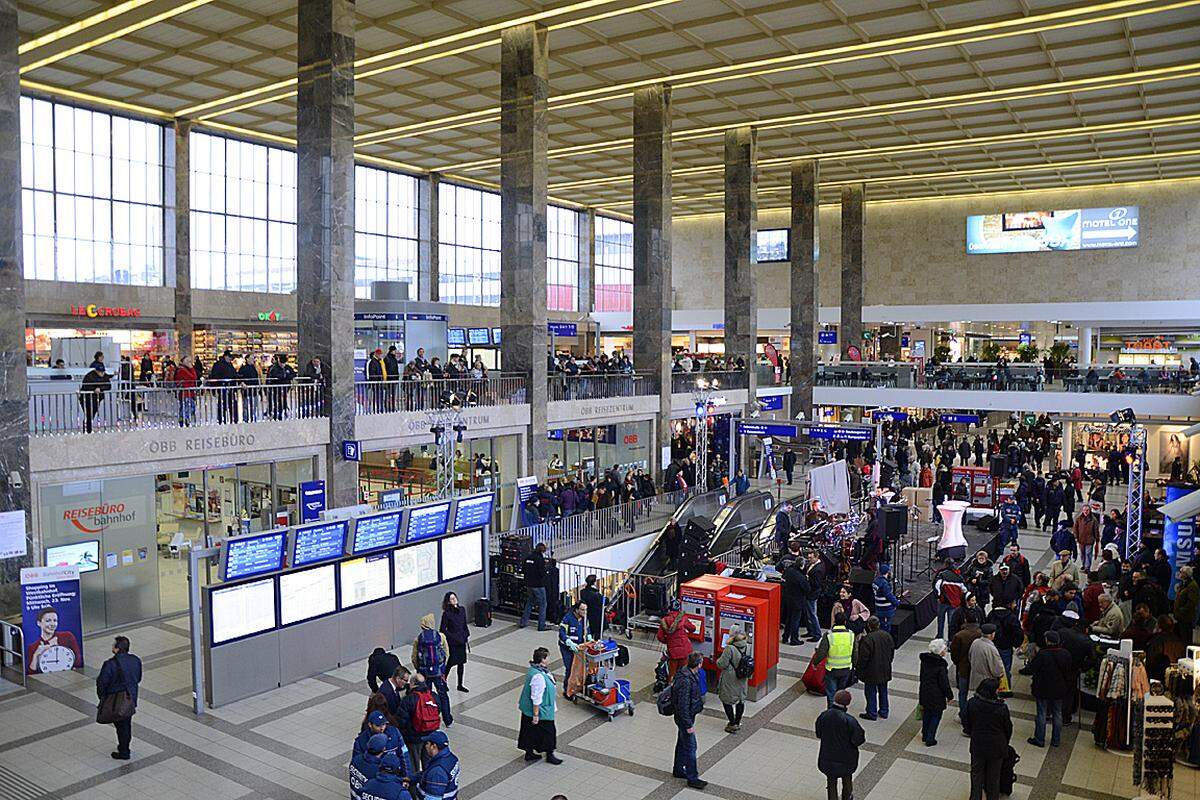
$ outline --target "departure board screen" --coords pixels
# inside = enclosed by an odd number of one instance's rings
[[[236,639],[273,629],[276,623],[276,613],[274,579],[270,578],[232,586],[213,589],[210,596],[211,644],[216,645]]]
[[[494,495],[489,494],[459,499],[455,510],[454,531],[459,532],[488,526],[491,522]]]
[[[389,553],[378,553],[340,563],[341,593],[341,607],[344,609],[388,597],[390,592],[390,579],[391,559]]]
[[[262,534],[229,538],[224,544],[222,579],[227,582],[280,570],[283,567],[287,536],[287,530],[277,530]]]
[[[409,543],[438,537],[444,535],[447,531],[449,522],[450,502],[426,506],[409,508],[405,542]]]
[[[348,525],[344,519],[336,521],[296,528],[293,534],[293,551],[289,566],[300,567],[337,559],[345,554],[345,539]]]
[[[383,548],[394,547],[398,542],[401,511],[393,511],[387,513],[358,518],[356,521],[352,553],[356,555]]]
[[[337,604],[334,563],[309,569],[286,573],[280,576],[280,616],[282,625],[288,625],[331,613],[337,610]]]

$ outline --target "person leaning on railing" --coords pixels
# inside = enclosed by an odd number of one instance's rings
[[[180,428],[194,425],[196,413],[196,388],[199,382],[192,356],[185,355],[178,366],[174,370],[171,383],[175,387],[178,400],[178,418]]]

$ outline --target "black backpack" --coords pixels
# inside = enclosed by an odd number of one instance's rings
[[[742,680],[747,679],[753,676],[755,668],[754,655],[748,654],[742,654],[738,662],[734,668],[734,673],[737,678]]]
[[[672,695],[672,688],[669,684],[657,695],[656,703],[659,714],[665,716],[674,716],[676,710]]]

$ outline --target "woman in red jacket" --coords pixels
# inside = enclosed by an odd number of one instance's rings
[[[674,601],[670,612],[661,619],[657,636],[658,641],[666,645],[668,661],[669,680],[673,681],[677,670],[685,665],[693,649],[690,635],[693,630],[691,622],[681,612],[678,601]]]
[[[174,373],[174,385],[177,390],[179,405],[179,423],[181,427],[190,426],[194,424],[196,408],[196,388],[198,384],[198,377],[194,367],[193,357],[184,355]]]

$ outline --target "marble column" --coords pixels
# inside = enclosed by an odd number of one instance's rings
[[[791,167],[790,240],[790,336],[789,357],[791,372],[791,413],[794,418],[812,418],[813,399],[816,371],[817,326],[819,305],[818,276],[815,252],[819,234],[819,169],[817,160],[794,161]]]
[[[756,378],[755,367],[757,336],[757,307],[755,242],[757,223],[757,131],[751,127],[745,126],[727,131],[725,137],[724,186],[724,343],[726,356],[745,358],[750,400],[756,398]]]
[[[671,89],[665,84],[637,89],[634,96],[633,205],[633,360],[636,370],[647,372],[659,400],[649,461],[652,475],[657,475],[664,465],[660,463],[662,448],[670,444],[671,392],[672,383],[670,350],[672,303],[671,221],[672,201]]]
[[[501,46],[501,272],[502,370],[525,376],[531,412],[531,438],[522,474],[545,478],[547,459],[547,273],[547,170],[548,37],[546,28],[533,22],[503,30]]]
[[[594,209],[589,208],[579,213],[578,257],[579,263],[578,296],[578,312],[589,313],[595,310],[595,227],[596,217]]]
[[[848,359],[848,349],[855,345],[861,352],[863,348],[863,325],[862,312],[864,285],[863,274],[864,185],[857,184],[842,188],[841,209],[841,237],[842,247],[840,324],[838,333],[839,345],[843,360]]]
[[[26,515],[26,556],[0,560],[0,617],[19,613],[19,568],[32,565],[34,549],[28,536],[32,529],[30,515],[29,433],[25,341],[26,316],[22,248],[21,142],[17,7],[13,0],[0,0],[0,382],[0,511],[23,511]]]
[[[354,111],[355,6],[353,0],[300,0],[298,8],[297,182],[297,303],[300,360],[319,357],[330,374],[324,404],[331,430],[327,456],[327,491],[330,508],[359,503],[357,463],[342,460],[341,441],[354,438],[355,406],[353,359],[354,252]]]
[[[418,271],[417,286],[410,289],[409,298],[432,302],[438,302],[439,298],[440,269],[439,264],[439,188],[441,177],[439,173],[432,172],[418,183],[418,249]]]
[[[170,168],[174,186],[173,224],[167,232],[174,235],[167,251],[173,256],[174,266],[173,278],[174,298],[174,311],[177,359],[193,354],[194,329],[190,251],[190,141],[191,122],[178,119],[174,126],[174,144],[173,157]]]

